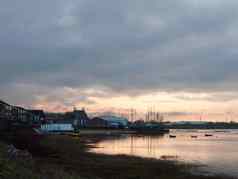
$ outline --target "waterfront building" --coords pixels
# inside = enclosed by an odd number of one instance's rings
[[[40,110],[29,110],[19,106],[14,106],[2,101],[0,101],[0,124],[1,128],[8,128],[9,126],[16,125],[26,125],[30,126],[37,123],[40,123],[43,116],[44,116],[44,112]]]
[[[59,133],[66,132],[73,132],[74,130],[74,128],[72,124],[68,124],[59,123],[55,124],[42,124],[40,128],[41,132],[46,133],[56,133],[61,132]]]
[[[107,123],[108,127],[115,128],[127,128],[129,123],[127,118],[120,117],[116,116],[100,116],[99,118],[103,119],[103,120],[107,121]]]
[[[29,112],[33,114],[33,123],[38,124],[42,124],[46,123],[46,116],[43,110],[29,110]]]
[[[90,128],[107,128],[108,126],[108,122],[105,120],[99,117],[95,117],[93,118],[88,120],[86,126]]]
[[[74,109],[74,110],[69,112],[63,113],[46,113],[45,121],[47,121],[44,123],[51,124],[70,124],[76,129],[83,128],[87,127],[87,124],[89,120],[89,118],[85,110],[84,109],[80,110]]]

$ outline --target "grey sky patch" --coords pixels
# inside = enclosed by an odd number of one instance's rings
[[[206,93],[208,94],[200,93],[196,93],[192,94],[190,93],[182,94],[178,94],[174,95],[175,98],[184,101],[200,101],[215,102],[229,102],[237,100],[238,96],[237,92],[220,92],[216,93]]]
[[[121,94],[131,96],[160,91],[225,92],[236,91],[238,87],[237,82],[238,73],[237,68],[238,64],[237,57],[238,34],[237,32],[238,24],[236,20],[238,16],[238,2],[234,0],[226,1],[213,1],[209,2],[190,0],[170,0],[166,1],[158,0],[147,1],[139,0],[135,3],[131,1],[113,1],[107,0],[100,2],[96,0],[64,1],[53,0],[49,2],[44,0],[38,2],[27,0],[20,1],[14,0],[0,2],[0,21],[1,25],[0,40],[0,91],[3,98],[18,103],[32,104],[38,100],[38,96],[48,96],[50,90],[60,89],[65,87],[77,89],[81,89],[98,87],[108,89],[109,95]],[[14,85],[34,86],[21,91]],[[231,97],[217,96],[219,98],[225,100]],[[90,98],[90,93],[84,97],[86,101]],[[30,99],[26,98],[30,93],[34,97]],[[83,97],[75,99],[84,101]]]

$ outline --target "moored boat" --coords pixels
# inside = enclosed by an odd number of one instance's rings
[[[176,138],[176,135],[169,135],[169,138]]]
[[[159,134],[157,135],[162,134],[169,133],[169,129],[165,128],[163,125],[159,124],[149,124],[151,123],[143,125],[137,126],[132,126],[131,129],[136,131],[136,133],[141,134],[152,134],[154,135]]]

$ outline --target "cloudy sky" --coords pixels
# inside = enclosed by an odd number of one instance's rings
[[[238,104],[238,49],[238,0],[232,0],[149,0],[139,0],[135,1],[121,0],[76,0],[40,0],[9,0],[0,2],[0,94],[0,98],[10,103],[27,107],[40,108],[50,111],[63,111],[78,107],[85,107],[91,110],[98,110],[114,108],[119,109],[134,108],[142,112],[152,106],[160,111],[175,114],[193,113],[195,119],[197,114],[202,114],[210,119],[227,118],[227,116],[236,116]]]

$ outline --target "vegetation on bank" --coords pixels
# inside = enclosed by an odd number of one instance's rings
[[[4,148],[1,144],[1,166],[0,172],[2,178],[35,178],[54,179],[73,178],[78,179],[80,175],[84,178],[97,179],[151,179],[226,179],[230,177],[216,176],[194,176],[190,171],[192,167],[189,165],[168,161],[157,160],[153,159],[147,159],[122,155],[113,156],[109,155],[97,154],[87,152],[88,147],[100,139],[96,137],[84,137],[56,135],[57,136],[48,136],[42,139],[40,143],[32,145],[28,145],[30,151],[33,155],[34,161],[26,163],[23,161],[9,161],[4,155]]]
[[[70,173],[65,171],[58,166],[49,164],[50,165],[41,165],[37,163],[34,159],[30,160],[15,158],[9,158],[9,154],[7,152],[7,145],[3,143],[0,143],[0,179],[83,179],[77,175],[79,174]]]

